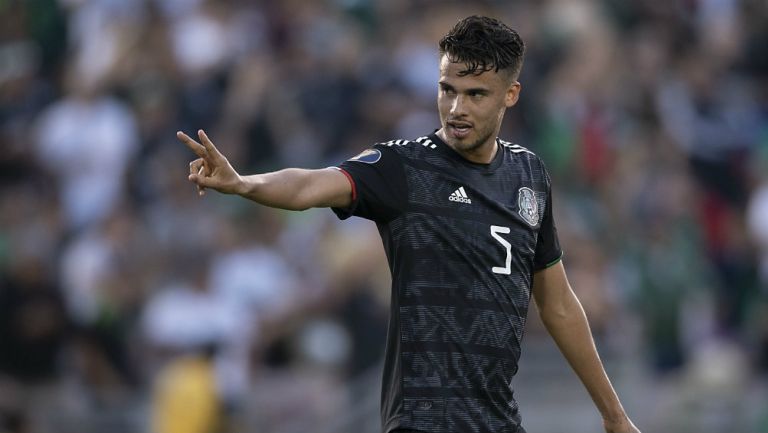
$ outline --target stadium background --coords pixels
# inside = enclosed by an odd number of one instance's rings
[[[379,378],[387,311],[389,277],[374,224],[357,219],[341,223],[326,209],[292,213],[263,209],[239,199],[211,193],[200,199],[185,178],[191,153],[175,139],[174,131],[204,128],[241,172],[334,165],[377,141],[418,136],[436,127],[436,41],[460,18],[474,13],[497,16],[519,30],[528,45],[521,101],[507,116],[501,136],[542,154],[554,178],[556,216],[570,278],[588,313],[601,354],[628,411],[644,432],[768,432],[768,6],[761,0],[586,1],[580,0],[454,2],[389,0],[256,1],[154,0],[0,0],[0,432],[204,432],[213,418],[221,432],[377,432]],[[600,432],[599,416],[534,315],[530,318],[516,389],[530,433]]]

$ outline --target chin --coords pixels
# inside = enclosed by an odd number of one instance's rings
[[[445,133],[445,142],[455,150],[463,152],[472,152],[480,148],[488,138],[488,136],[483,139],[479,138],[476,130],[474,130],[467,136],[462,138],[458,138],[449,133]],[[445,125],[444,130],[448,129]]]
[[[478,140],[474,137],[471,136],[460,139],[452,138],[453,146],[458,150],[466,152],[470,152],[475,150],[481,147],[483,142],[482,140]]]

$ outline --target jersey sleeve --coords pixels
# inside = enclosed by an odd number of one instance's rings
[[[352,216],[356,216],[379,222],[389,221],[401,214],[407,203],[407,184],[401,158],[395,150],[385,145],[378,144],[335,167],[347,176],[352,186],[352,202],[348,208],[332,208],[335,214],[342,220]]]
[[[562,259],[563,252],[560,246],[553,214],[551,183],[549,176],[545,171],[547,190],[545,208],[538,235],[534,259],[534,270],[536,271],[544,269],[557,263]]]

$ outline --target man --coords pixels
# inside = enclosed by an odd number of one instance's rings
[[[541,161],[530,150],[496,139],[506,109],[516,104],[522,86],[518,81],[525,47],[516,32],[497,20],[474,16],[461,20],[440,42],[440,72],[438,101],[441,129],[414,141],[396,140],[376,145],[337,167],[316,170],[290,169],[248,176],[239,175],[202,131],[198,132],[200,143],[179,131],[178,137],[200,157],[190,163],[190,179],[203,195],[205,188],[237,194],[267,206],[295,210],[330,206],[342,220],[354,214],[377,222],[393,277],[391,313],[383,380],[382,413],[384,432],[468,433],[473,432],[524,432],[510,383],[515,372],[531,293],[546,327],[585,386],[603,417],[606,433],[638,433],[626,415],[598,357],[584,313],[567,280],[554,222],[549,178]]]

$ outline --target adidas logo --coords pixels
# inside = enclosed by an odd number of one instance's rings
[[[472,202],[471,201],[468,197],[465,191],[463,186],[454,191],[449,197],[449,200],[454,202],[458,202],[467,204],[471,204]]]

